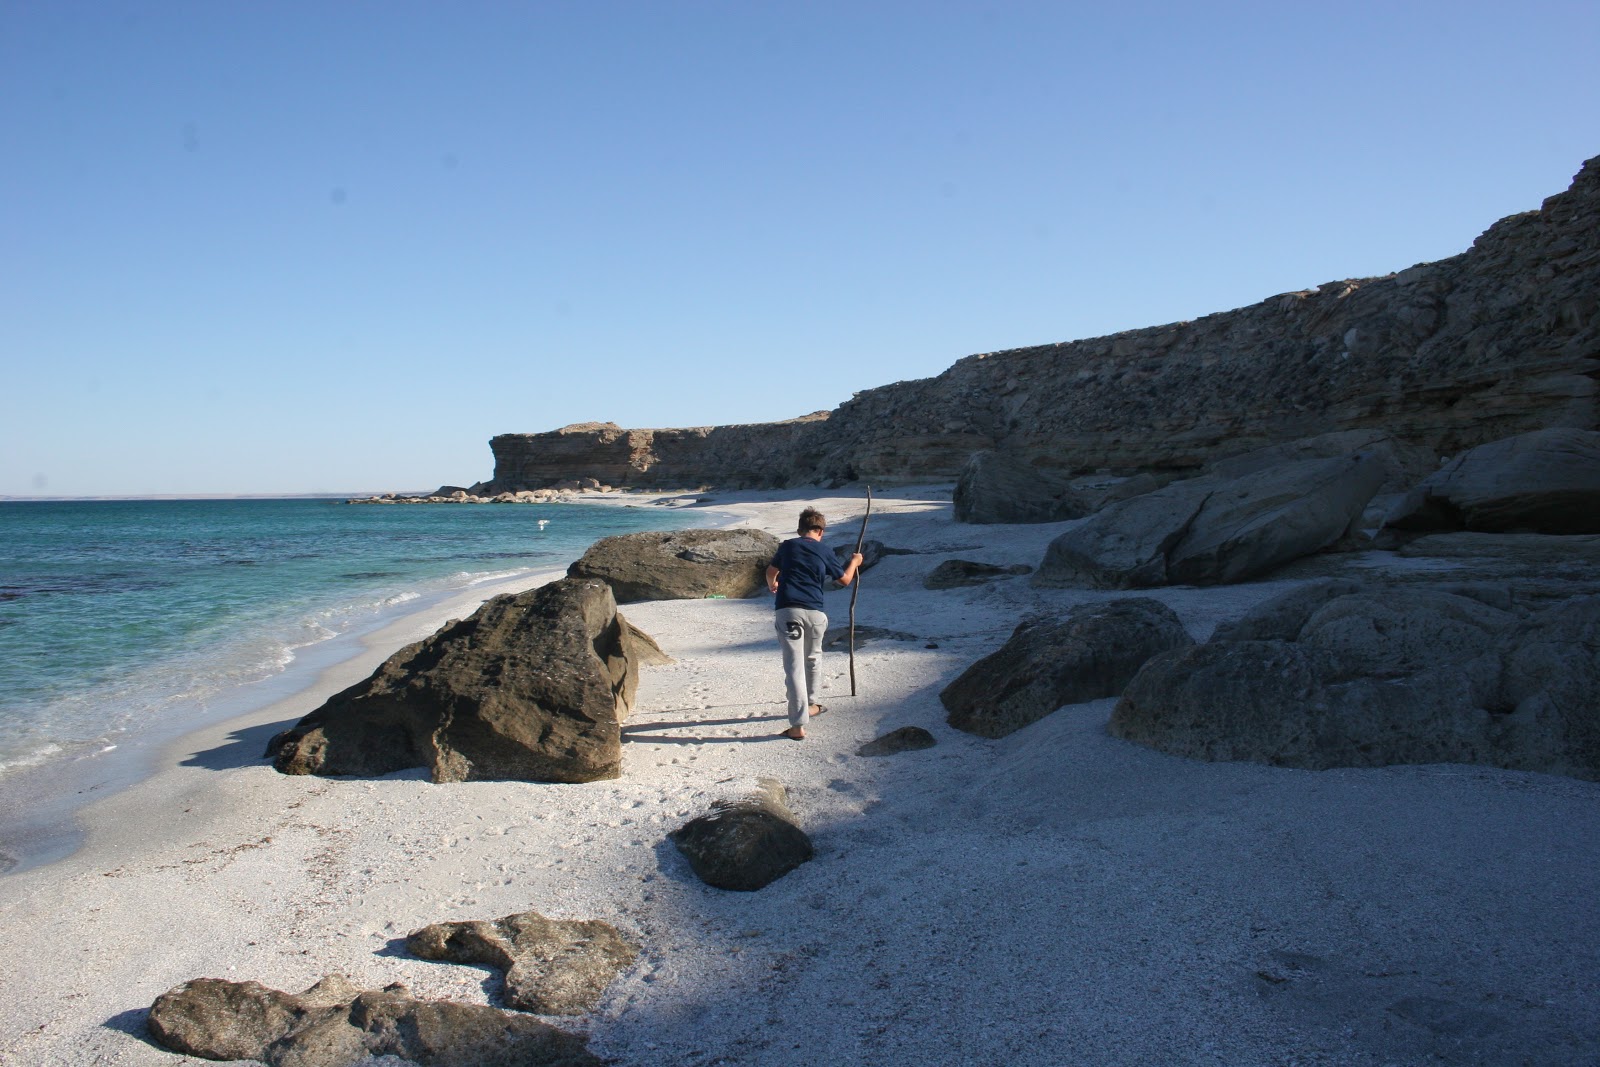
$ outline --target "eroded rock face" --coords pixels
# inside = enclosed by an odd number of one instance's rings
[[[1158,601],[1146,598],[1132,598],[1078,606],[1061,619],[1025,620],[999,650],[973,664],[942,691],[939,698],[947,710],[949,725],[983,737],[1000,738],[1044,717],[1064,705],[1117,695],[1151,656],[1194,643],[1173,611]]]
[[[1497,441],[1467,451],[1412,489],[1385,521],[1388,528],[1422,531],[1461,530],[1495,532],[1514,530],[1550,534],[1600,534],[1600,432],[1555,427]]]
[[[710,530],[691,529],[676,531],[654,531],[608,537],[598,541],[568,569],[568,577],[600,579],[610,586],[619,603],[655,600],[703,598],[709,596],[745,598],[765,592],[765,570],[781,543],[771,535],[755,529]]]
[[[1092,510],[1092,505],[1073,488],[1070,472],[1044,467],[1012,453],[989,450],[973,454],[958,478],[953,495],[954,515],[957,521],[978,524],[1053,522],[1083,517]]]
[[[1245,581],[1336,543],[1356,521],[1383,481],[1385,466],[1374,453],[1360,453],[1336,458],[1303,460],[1260,470],[1232,479],[1215,474],[1182,481],[1110,506],[1053,540],[1033,582],[1049,587],[1150,588],[1171,584],[1213,585]]]
[[[763,778],[755,791],[746,797],[716,802],[710,812],[695,819],[671,834],[672,840],[689,861],[696,875],[708,884],[725,890],[756,891],[812,858],[815,852],[807,835],[800,829],[786,804],[786,792],[780,782]]]
[[[1180,755],[1209,760],[1242,760],[1313,769],[1439,762],[1476,763],[1600,779],[1600,596],[1577,597],[1536,611],[1524,610],[1514,590],[1473,589],[1451,592],[1423,587],[1350,587],[1343,583],[1325,583],[1266,605],[1203,646],[1166,653],[1150,660],[1128,684],[1108,725],[1112,734]]]
[[[402,984],[363,992],[340,977],[328,977],[297,996],[254,983],[202,978],[185,983],[158,997],[151,1008],[148,1027],[157,1041],[176,1052],[216,1060],[255,1060],[273,1067],[346,1067],[370,1057],[391,1056],[432,1067],[601,1067],[602,1061],[590,1054],[583,1039],[531,1017],[480,1005],[414,999]]]
[[[1187,471],[1260,446],[1337,431],[1378,429],[1439,456],[1532,430],[1563,425],[1593,430],[1597,424],[1595,368],[1600,357],[1600,157],[1584,163],[1569,190],[1493,225],[1460,255],[1377,278],[1333,281],[1218,314],[1101,337],[967,356],[936,377],[865,390],[823,417],[762,426],[636,431],[603,425],[494,438],[495,480],[486,491],[533,489],[573,474],[588,474],[617,486],[783,485],[955,481],[973,454],[990,448],[1066,471]]]
[[[661,652],[618,613],[610,590],[602,581],[570,578],[519,594],[494,598],[467,619],[447,625],[431,637],[397,652],[366,680],[338,694],[271,742],[268,752],[278,770],[290,774],[381,775],[412,767],[428,767],[435,782],[498,779],[581,783],[620,774],[620,725],[631,708],[637,683],[637,663]]]
[[[485,964],[505,971],[505,1003],[512,1008],[542,1015],[576,1015],[591,1009],[615,976],[637,958],[638,948],[607,923],[598,921],[555,921],[530,910],[495,920],[432,924],[408,936],[407,948],[420,958],[467,964]]]

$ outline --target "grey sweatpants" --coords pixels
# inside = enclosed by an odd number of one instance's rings
[[[775,627],[782,650],[788,708],[788,718],[791,726],[803,728],[809,721],[809,706],[818,702],[819,664],[822,643],[827,627],[827,616],[821,611],[795,607],[777,609],[775,617]]]

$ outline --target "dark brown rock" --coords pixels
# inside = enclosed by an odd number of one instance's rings
[[[807,835],[799,828],[786,805],[785,789],[775,780],[763,779],[752,796],[717,802],[709,813],[698,817],[671,834],[672,840],[689,861],[696,875],[709,885],[728,890],[753,891],[761,888],[811,859],[815,852]]]
[[[765,592],[765,570],[776,552],[780,541],[764,531],[743,528],[727,530],[696,529],[646,532],[602,538],[568,569],[569,578],[595,578],[608,583],[619,603],[655,600],[704,598],[710,596],[745,598]]]
[[[575,1015],[591,1009],[615,976],[637,958],[638,949],[609,924],[598,921],[555,921],[530,910],[495,920],[432,924],[408,936],[407,948],[420,958],[467,964],[484,964],[505,971],[505,1002],[511,1008],[543,1015]]]
[[[881,757],[930,748],[936,745],[936,740],[930,732],[920,727],[906,726],[895,730],[861,746],[857,751],[857,756],[870,757]]]
[[[1044,717],[1064,705],[1117,695],[1149,657],[1193,643],[1172,609],[1149,598],[1130,598],[1097,604],[1079,605],[1061,619],[1036,619],[1022,622],[1000,649],[970,666],[941,692],[940,699],[947,710],[949,725],[983,737],[1000,738]]]
[[[588,1052],[584,1039],[531,1017],[479,1005],[415,999],[398,983],[381,990],[361,991],[342,978],[329,977],[297,996],[254,983],[204,978],[187,982],[158,997],[150,1011],[149,1028],[156,1041],[173,1051],[215,1060],[255,1060],[273,1067],[345,1067],[371,1057],[390,1056],[431,1067],[600,1067],[601,1061]]]
[[[267,753],[281,772],[295,774],[380,775],[412,767],[428,767],[435,782],[493,779],[574,782],[616,777],[620,771],[620,723],[630,711],[637,683],[636,659],[648,644],[618,613],[608,586],[593,579],[565,579],[518,595],[493,598],[467,620],[451,623],[426,640],[403,648],[366,680],[338,694],[271,742]]]

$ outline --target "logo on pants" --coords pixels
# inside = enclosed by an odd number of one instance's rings
[[[787,638],[792,641],[800,641],[803,635],[803,626],[797,621],[792,620],[785,623],[785,629]]]

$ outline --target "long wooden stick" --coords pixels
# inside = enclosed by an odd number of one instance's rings
[[[855,610],[861,582],[861,569],[858,568],[852,586],[852,594],[849,611],[849,668],[852,698],[857,695],[857,689],[855,665]],[[872,495],[871,486],[866,486],[866,509],[858,536],[855,552],[861,553],[872,505]]]

